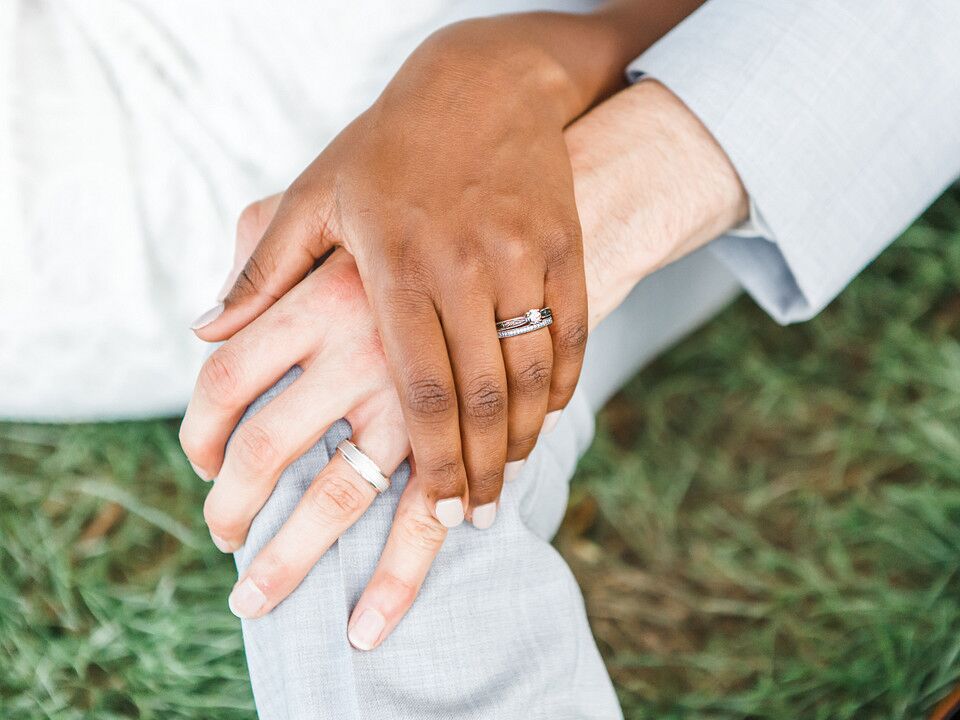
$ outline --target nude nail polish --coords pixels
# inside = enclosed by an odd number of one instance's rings
[[[435,508],[436,516],[441,523],[448,528],[452,528],[461,524],[464,518],[464,508],[461,498],[448,498],[437,502]]]
[[[519,475],[527,459],[522,459],[522,460],[507,462],[504,468],[504,478],[505,482],[510,482],[516,479]]]
[[[197,465],[192,462],[190,462],[191,467],[199,478],[206,482],[210,482],[212,478],[206,473],[200,469]]]
[[[485,530],[492,526],[496,516],[497,510],[497,502],[492,502],[477,507],[473,510],[472,519],[472,524],[478,529]]]
[[[376,644],[386,624],[384,616],[378,611],[372,608],[364,609],[348,630],[348,639],[353,646],[360,650],[371,650]]]
[[[228,605],[232,613],[238,617],[248,619],[256,616],[266,603],[266,597],[251,579],[247,578],[233,589],[228,600]]]
[[[218,318],[223,312],[225,308],[223,303],[219,303],[212,308],[206,311],[193,321],[190,327],[193,330],[198,330],[208,325]]]
[[[557,410],[546,414],[541,430],[541,435],[550,434],[556,427],[564,410]]]
[[[227,541],[211,532],[210,533],[211,539],[216,547],[222,552],[228,554],[234,552],[234,547]]]

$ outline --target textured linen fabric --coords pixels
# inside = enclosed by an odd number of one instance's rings
[[[734,278],[709,252],[701,251],[646,279],[590,338],[582,380],[555,431],[541,439],[519,478],[505,486],[496,523],[484,532],[465,524],[451,531],[412,609],[382,646],[370,653],[353,650],[345,637],[349,614],[375,567],[409,472],[405,465],[392,477],[392,486],[330,549],[291,596],[264,618],[242,622],[249,668],[261,720],[359,720],[369,718],[424,720],[609,720],[621,717],[617,700],[589,628],[580,591],[565,562],[549,543],[563,516],[568,498],[567,486],[578,458],[592,440],[594,411],[649,358],[711,316],[740,290]],[[305,490],[351,428],[343,420],[282,475],[270,499],[254,521],[246,545],[235,554],[241,573],[287,518]],[[296,369],[249,409],[247,419],[297,378]]]
[[[712,242],[712,250],[735,272],[748,292],[778,321],[785,323],[809,319],[835,297],[849,281],[920,214],[960,172],[960,2],[952,0],[710,0],[628,67],[629,78],[653,77],[675,92],[710,130],[734,164],[753,202],[751,230],[730,234]]]

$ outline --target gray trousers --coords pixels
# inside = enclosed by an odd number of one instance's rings
[[[243,621],[243,634],[257,708],[263,720],[388,718],[398,720],[621,718],[617,698],[589,628],[581,594],[568,566],[549,543],[564,516],[569,482],[578,459],[592,440],[595,411],[649,359],[712,316],[736,294],[740,286],[708,251],[701,251],[647,278],[591,336],[580,384],[557,429],[541,440],[518,478],[505,486],[496,524],[482,533],[467,523],[451,531],[412,609],[382,646],[371,652],[354,651],[346,639],[347,618],[377,562],[408,474],[406,464],[394,475],[392,488],[331,548],[292,595],[264,618]],[[283,473],[273,494],[254,522],[245,545],[235,556],[242,571],[276,532],[350,427],[341,420],[310,450]],[[247,418],[294,379],[292,372],[249,408]]]

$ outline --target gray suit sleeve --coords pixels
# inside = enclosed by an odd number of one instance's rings
[[[714,240],[711,250],[736,274],[747,291],[780,323],[808,320],[830,302],[848,282],[909,225],[960,173],[960,2],[954,0],[710,0],[627,68],[630,80],[653,77],[671,89],[703,122],[729,156],[751,198],[751,221],[738,231]]]

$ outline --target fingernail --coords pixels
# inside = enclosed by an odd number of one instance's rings
[[[455,527],[462,523],[464,516],[464,510],[461,498],[448,498],[437,502],[435,508],[436,515],[439,521],[445,526],[449,528]]]
[[[224,305],[222,302],[203,313],[195,320],[193,322],[190,327],[193,330],[197,330],[201,329],[215,320],[221,315],[224,310]]]
[[[209,475],[200,469],[197,465],[192,462],[189,462],[192,468],[198,477],[200,477],[203,481],[208,482],[212,479]]]
[[[527,459],[522,459],[522,460],[507,462],[504,468],[504,478],[505,482],[510,482],[516,479],[520,473]]]
[[[548,413],[545,417],[540,434],[548,434],[555,429],[560,419],[563,410],[558,410]]]
[[[384,616],[375,609],[370,608],[364,610],[350,627],[348,631],[348,638],[351,644],[356,648],[364,651],[373,649],[386,624]]]
[[[472,516],[472,524],[477,528],[483,530],[489,528],[493,523],[495,519],[497,511],[497,502],[492,502],[479,506],[474,509]]]
[[[211,532],[210,533],[211,539],[217,548],[222,552],[228,554],[232,553],[234,550],[233,546],[230,543]]]
[[[251,579],[247,578],[232,590],[227,603],[232,613],[238,617],[248,619],[254,617],[259,612],[266,602],[266,597]]]

